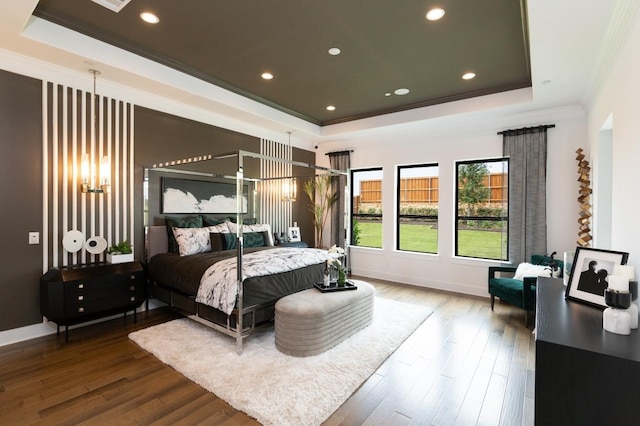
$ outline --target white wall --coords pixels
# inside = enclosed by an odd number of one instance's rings
[[[638,78],[640,70],[640,16],[638,15],[630,29],[624,44],[615,62],[600,89],[599,94],[588,106],[587,129],[590,146],[590,153],[595,164],[599,162],[598,153],[600,130],[607,121],[608,117],[612,116],[611,125],[612,165],[611,176],[598,176],[599,168],[593,169],[595,183],[610,180],[611,202],[611,247],[602,247],[630,252],[629,264],[636,266],[636,278],[640,270],[640,223],[637,216],[640,206],[638,199],[638,172],[640,164],[640,82]],[[598,190],[604,189],[598,186]]]
[[[548,130],[548,251],[558,251],[560,259],[564,251],[575,249],[578,229],[577,221],[579,209],[577,199],[578,193],[576,148],[586,146],[586,121],[582,107],[574,106],[565,108],[504,116],[497,110],[487,112],[463,114],[434,120],[427,120],[411,129],[381,132],[377,134],[356,135],[321,145],[318,154],[318,161],[326,161],[325,152],[342,149],[353,149],[351,160],[352,168],[383,167],[383,249],[351,247],[351,261],[353,274],[483,296],[487,296],[487,269],[493,262],[454,257],[455,177],[455,161],[464,160],[502,157],[502,137],[496,133],[502,130],[545,124],[556,124],[555,128]],[[438,232],[439,253],[434,255],[400,252],[393,249],[395,238],[395,166],[417,163],[438,163],[440,175],[440,195]]]

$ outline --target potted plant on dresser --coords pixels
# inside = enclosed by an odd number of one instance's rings
[[[106,259],[108,263],[116,264],[117,263],[132,262],[134,259],[131,245],[129,241],[126,240],[118,244],[113,245],[108,249]]]

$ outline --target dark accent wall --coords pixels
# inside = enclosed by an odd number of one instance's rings
[[[0,70],[0,197],[2,204],[0,211],[0,221],[3,225],[0,251],[0,331],[16,328],[41,322],[42,318],[39,307],[39,279],[42,274],[42,219],[42,81]],[[31,230],[40,232],[40,245],[28,245],[28,234]]]
[[[141,107],[135,107],[135,155],[136,171],[135,202],[141,203],[143,199],[142,191],[143,169],[157,163],[242,150],[253,152],[260,152],[260,139],[255,137]],[[292,216],[301,228],[301,238],[312,245],[314,236],[312,217],[308,207],[308,197],[298,188],[298,201],[294,203]],[[190,165],[187,169],[226,175],[235,175],[237,159],[209,161]],[[156,176],[149,184],[150,214],[150,224],[163,224],[163,217],[160,207],[160,178]],[[136,241],[144,241],[143,218],[143,209],[142,204],[136,204],[135,211],[136,230],[140,232],[136,237]],[[259,161],[254,159],[248,159],[244,165],[245,177],[259,177]],[[294,149],[293,156],[295,160],[315,164],[315,153],[310,151]],[[135,246],[136,258],[144,259],[141,243]],[[313,174],[313,170],[304,170],[300,173]]]
[[[43,176],[42,81],[0,70],[0,197],[2,204],[0,211],[3,227],[0,248],[0,331],[36,324],[42,321],[40,310],[39,279],[43,272]],[[137,259],[143,259],[143,244],[144,238],[142,196],[143,169],[157,162],[239,150],[259,152],[261,143],[258,138],[140,107],[135,107],[134,118],[135,164],[134,200],[135,250]],[[299,223],[303,239],[311,243],[313,236],[313,227],[306,196],[300,192],[298,201],[293,207],[293,220]],[[315,163],[315,153],[294,148],[294,160]],[[40,232],[40,245],[28,245],[28,232]],[[257,159],[246,163],[247,173],[257,174],[259,169]],[[229,161],[218,173],[235,173],[235,162]]]

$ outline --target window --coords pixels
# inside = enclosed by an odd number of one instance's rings
[[[365,247],[382,248],[382,206],[382,179],[383,177],[382,168],[351,170],[351,197],[352,203],[351,210],[352,214],[351,241],[351,245]]]
[[[501,260],[508,260],[508,159],[492,159],[490,160],[456,162],[457,175],[456,196],[457,212],[456,217],[455,252],[456,256]]]
[[[397,239],[396,246],[397,250],[428,253],[438,253],[438,203],[439,197],[438,164],[424,165],[398,166],[397,207],[398,216],[397,227]]]

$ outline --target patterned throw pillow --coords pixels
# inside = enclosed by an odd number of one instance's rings
[[[219,225],[213,226],[198,228],[173,228],[173,232],[178,245],[180,255],[182,256],[207,252],[213,251],[212,250],[210,233],[218,233],[223,234],[217,229]],[[227,229],[225,233],[229,233]]]
[[[174,253],[178,253],[179,249],[178,244],[175,238],[173,230],[174,227],[181,228],[201,228],[203,225],[202,216],[193,216],[181,217],[165,216],[165,220],[167,229],[168,241],[168,246],[169,252]]]

